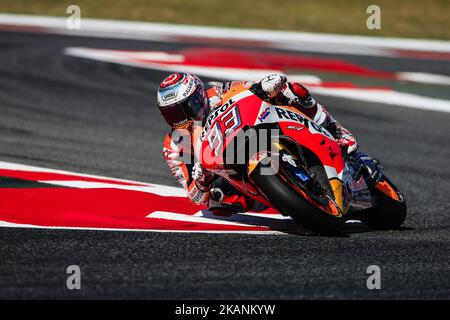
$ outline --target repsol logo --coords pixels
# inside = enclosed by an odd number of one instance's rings
[[[297,113],[293,112],[290,110],[275,107],[276,112],[279,119],[281,119],[290,120],[304,125],[307,129],[315,131],[320,133],[330,138],[333,138],[324,128],[317,124],[311,121]]]
[[[227,102],[216,108],[211,112],[206,121],[204,129],[201,135],[201,139],[203,139],[206,133],[209,129],[211,125],[214,121],[216,119],[227,110],[230,106],[234,104],[235,102],[231,97]]]

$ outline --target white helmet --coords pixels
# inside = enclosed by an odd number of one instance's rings
[[[210,111],[209,103],[203,83],[197,76],[185,73],[173,73],[163,80],[160,85],[157,95],[159,109],[165,120],[171,127],[177,127],[182,126],[193,120],[203,121]]]

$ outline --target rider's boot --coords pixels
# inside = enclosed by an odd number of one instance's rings
[[[251,198],[241,194],[228,195],[224,194],[220,188],[211,188],[211,196],[209,204],[210,205],[209,210],[214,214],[220,216],[230,216],[236,213],[243,212],[253,211],[258,212],[267,209],[267,207]]]

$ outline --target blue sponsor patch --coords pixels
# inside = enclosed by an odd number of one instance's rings
[[[267,118],[270,113],[270,109],[268,106],[258,117],[258,118],[260,121],[261,122],[262,122]]]
[[[291,171],[295,174],[296,177],[300,179],[300,181],[305,182],[309,181],[311,178],[305,171],[297,167],[290,167]]]
[[[296,172],[295,174],[301,181],[305,182],[311,179],[308,175],[302,172]]]

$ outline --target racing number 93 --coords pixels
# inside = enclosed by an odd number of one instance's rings
[[[219,119],[215,124],[210,133],[208,137],[208,141],[211,149],[214,151],[214,155],[217,156],[221,153],[223,145],[223,137],[235,131],[241,124],[241,119],[238,107],[238,105],[236,105],[221,115]],[[222,128],[221,124],[223,125],[223,130]],[[222,135],[222,130],[224,133]]]

